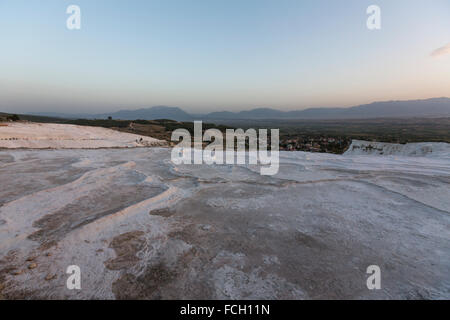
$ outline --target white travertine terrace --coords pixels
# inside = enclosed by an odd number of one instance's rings
[[[450,299],[450,161],[445,157],[423,157],[313,154],[301,152],[280,152],[280,170],[276,176],[261,176],[257,165],[174,165],[170,160],[170,148],[137,148],[133,149],[71,150],[0,150],[0,296],[6,299],[22,298],[35,299],[175,299]],[[68,265],[79,265],[82,275],[82,290],[66,290]],[[381,269],[381,290],[367,290],[368,265],[378,265]]]
[[[162,146],[166,144],[165,142],[151,137],[144,136],[121,132],[115,130],[99,127],[44,123],[20,122],[3,123],[0,127],[0,148],[4,148],[13,149],[17,148],[38,149],[86,149],[109,148],[126,148],[156,146]]]

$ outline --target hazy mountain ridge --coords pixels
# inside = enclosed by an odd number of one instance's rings
[[[450,98],[436,98],[420,100],[396,101],[377,102],[346,108],[310,108],[302,110],[285,111],[269,108],[258,108],[250,110],[237,112],[223,111],[204,114],[190,114],[178,107],[158,106],[133,110],[123,110],[111,113],[95,114],[72,114],[50,113],[32,113],[37,115],[70,118],[102,119],[110,116],[114,119],[132,120],[137,119],[149,120],[160,119],[169,119],[181,121],[204,120],[219,120],[272,119],[355,119],[401,117],[450,117]]]

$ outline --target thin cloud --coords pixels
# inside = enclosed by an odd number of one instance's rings
[[[450,43],[448,43],[448,44],[433,51],[431,54],[432,57],[440,57],[445,55],[450,54]]]

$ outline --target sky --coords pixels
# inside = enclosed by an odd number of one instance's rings
[[[159,105],[178,106],[189,112],[235,111],[263,107],[291,110],[312,107],[344,107],[385,100],[403,100],[450,96],[450,0],[302,0],[147,0],[143,1],[85,0],[0,0],[0,111],[20,113],[27,112],[93,113],[149,107]],[[368,30],[366,8],[374,4],[381,8],[381,30]],[[81,10],[81,30],[69,30],[65,24],[70,15],[65,12],[69,5],[78,5]]]

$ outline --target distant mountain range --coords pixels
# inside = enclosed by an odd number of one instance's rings
[[[450,98],[434,98],[422,100],[396,101],[378,102],[346,108],[311,108],[303,110],[291,111],[284,111],[268,108],[258,108],[247,111],[235,112],[224,111],[204,114],[190,114],[177,107],[159,106],[148,108],[133,110],[123,110],[116,112],[101,114],[85,114],[39,113],[31,113],[34,115],[67,118],[105,119],[111,117],[114,119],[131,120],[140,119],[146,120],[163,119],[170,119],[180,121],[207,120],[244,120],[267,119],[357,119],[380,118],[425,117],[450,117]]]

